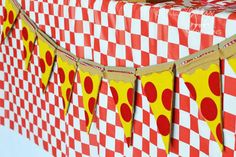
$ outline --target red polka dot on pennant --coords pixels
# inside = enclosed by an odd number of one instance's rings
[[[210,74],[208,81],[210,90],[213,91],[211,92],[217,96],[220,96],[220,91],[221,93],[220,88],[220,76],[219,72],[214,72]]]
[[[4,32],[2,32],[1,37],[1,42],[5,41],[4,40]]]
[[[85,116],[86,126],[88,126],[89,122],[89,117],[87,112],[85,110]]]
[[[216,128],[216,134],[218,139],[220,143],[223,143],[222,131],[221,124],[218,124]]]
[[[205,119],[209,121],[213,121],[217,116],[217,107],[215,103],[211,98],[208,97],[204,98],[201,102],[201,112]]]
[[[74,77],[75,73],[74,70],[71,70],[69,73],[69,80],[71,85],[72,85],[74,81]]]
[[[22,53],[22,59],[25,60],[27,56],[27,51],[24,45],[24,49]]]
[[[46,69],[45,64],[43,59],[41,58],[39,61],[39,65],[42,73],[44,73]]]
[[[71,91],[71,89],[69,87],[66,91],[66,96],[68,101],[70,101]]]
[[[3,17],[4,15],[3,19],[4,17],[3,21],[6,21],[7,19],[7,15],[8,17],[7,12],[7,11],[5,7],[3,9]]]
[[[93,114],[94,109],[95,105],[95,101],[96,101],[94,97],[91,97],[89,100],[88,104],[89,106],[88,105],[90,113]]]
[[[28,31],[26,27],[23,27],[22,32],[23,39],[27,41],[28,39]]]
[[[116,105],[118,102],[118,94],[115,88],[114,87],[110,87],[111,92],[115,103]]]
[[[62,83],[64,83],[65,79],[65,74],[63,69],[62,68],[58,68],[58,71],[61,84]]]
[[[162,102],[165,108],[170,111],[171,109],[171,105],[172,107],[171,103],[172,105],[172,90],[168,89],[165,89],[162,94]]]
[[[10,32],[10,27],[7,27],[5,30],[5,34],[8,35]]]
[[[14,15],[12,10],[10,10],[9,14],[8,19],[11,25],[12,23],[13,25],[14,19]]]
[[[196,91],[194,87],[191,83],[187,82],[185,84],[187,87],[190,93],[191,98],[195,100],[196,100],[197,94],[196,96]]]
[[[31,41],[29,41],[29,49],[31,53],[34,49],[34,43]]]
[[[163,115],[160,115],[157,119],[157,123],[158,129],[161,135],[166,136],[170,133],[170,123],[167,117]]]
[[[125,103],[124,102],[121,106],[120,110],[121,114],[122,117],[124,121],[129,122],[131,120],[132,116],[132,114],[129,106]]]
[[[49,50],[48,52],[47,50],[46,55],[46,61],[49,66],[53,65],[52,64],[52,56]]]
[[[93,88],[93,84],[92,79],[88,76],[87,76],[84,81],[84,83],[85,91],[89,94],[92,92]]]
[[[156,101],[157,97],[157,92],[156,88],[152,82],[147,82],[144,87],[144,91],[147,98],[150,103],[152,103]]]
[[[127,92],[127,96],[129,104],[132,106],[133,102],[133,97],[134,93],[133,92],[133,88],[129,88]]]

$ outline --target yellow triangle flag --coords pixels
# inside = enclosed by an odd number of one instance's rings
[[[8,36],[11,31],[12,27],[13,27],[18,16],[20,11],[20,7],[21,8],[17,2],[10,0],[6,0],[5,3],[5,8],[3,10],[4,15],[3,16],[3,25],[1,37],[1,43],[3,43],[3,42],[7,36]]]
[[[221,50],[222,59],[227,59],[229,64],[234,72],[236,73],[236,35],[233,35],[233,36],[228,39],[227,39],[219,44],[219,46]]]
[[[161,134],[165,148],[167,154],[169,153],[169,149],[171,133],[172,117],[172,108],[173,98],[174,78],[174,74],[172,71],[173,67],[173,63],[170,63],[166,64],[141,68],[137,70],[137,74],[140,75],[141,80],[143,89],[148,101],[149,101],[152,112],[156,120],[157,126],[160,134]]]
[[[66,52],[66,50],[64,50],[60,49],[62,50],[57,50],[57,59],[58,71],[60,83],[60,89],[62,97],[64,110],[64,114],[65,116],[68,112],[71,99],[71,97],[73,90],[73,85],[77,68],[76,61],[77,63],[76,59],[70,56],[70,52]]]
[[[22,24],[22,28],[21,32],[23,41],[24,49],[23,48],[22,58],[24,59],[25,63],[25,69],[28,69],[29,64],[32,53],[32,52],[34,49],[34,47],[36,39],[36,31],[35,33],[36,27],[32,21],[28,18],[26,14],[22,12],[21,14]]]
[[[222,123],[222,117],[221,82],[220,73],[219,56],[219,52],[217,47],[216,50],[205,50],[201,52],[189,57],[194,58],[189,61],[188,57],[185,61],[179,61],[186,64],[179,68],[182,77],[190,93],[192,99],[193,99],[197,102],[199,109],[201,113],[208,125],[215,139],[219,146],[220,150],[223,150],[223,146]],[[210,48],[213,49],[215,48]]]
[[[231,67],[236,74],[236,56],[234,57],[232,57],[228,59],[228,62]]]
[[[47,86],[50,78],[54,63],[55,57],[55,52],[57,45],[45,34],[42,31],[38,30],[37,33],[38,38],[39,54],[40,59],[39,60],[39,64],[41,71],[41,87],[44,92],[45,92]]]
[[[124,130],[124,132],[126,139],[127,144],[129,147],[132,143],[131,138],[132,140],[132,131],[133,115],[134,109],[133,111],[134,106],[134,102],[135,84],[136,77],[134,75],[134,69],[130,68],[109,68],[109,66],[106,70],[105,77],[108,78],[109,82],[110,90],[117,108],[119,117]]]
[[[90,61],[86,61],[84,60],[79,63],[79,72],[82,89],[83,99],[83,103],[85,112],[86,128],[86,129],[88,133],[90,132],[90,128],[92,123],[95,112],[100,86],[101,81],[102,77],[103,74],[101,70],[103,68],[99,65],[96,65],[96,64]]]

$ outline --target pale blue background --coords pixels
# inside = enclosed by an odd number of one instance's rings
[[[52,157],[49,153],[45,151],[41,148],[35,144],[31,141],[15,132],[3,126],[0,126],[0,156],[3,157]]]

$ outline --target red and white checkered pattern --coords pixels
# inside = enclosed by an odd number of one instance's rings
[[[152,5],[104,0],[72,1],[60,1],[56,0],[42,1],[35,1],[25,0],[21,2],[23,8],[42,30],[46,31],[60,45],[80,57],[93,60],[104,65],[110,65],[135,67],[146,66],[173,60],[180,58],[217,43],[236,33],[236,13],[231,12],[235,9],[231,7],[226,11],[208,11],[211,7],[203,9],[197,9],[178,6],[173,2],[164,3]],[[140,79],[137,84],[135,111],[133,127],[133,146],[128,148],[124,137],[124,133],[111,94],[107,80],[103,79],[101,86],[96,114],[92,124],[90,134],[86,134],[84,111],[82,101],[82,95],[79,75],[77,75],[73,90],[72,101],[67,116],[64,118],[62,101],[59,90],[57,69],[56,64],[46,94],[42,93],[39,86],[40,78],[40,73],[38,61],[38,47],[35,47],[28,72],[23,70],[23,61],[21,57],[21,51],[23,51],[23,43],[20,36],[21,20],[19,19],[11,35],[0,48],[0,124],[15,130],[55,156],[160,156],[166,156],[165,149],[146,98],[143,94]],[[224,136],[225,150],[221,153],[207,125],[198,110],[196,102],[191,99],[182,79],[177,74],[175,85],[176,92],[173,113],[173,132],[169,156],[221,156],[236,156],[236,77],[226,60],[222,64],[222,74],[224,122]],[[223,4],[229,7],[229,3],[214,1],[210,5]],[[5,0],[0,3],[0,8],[4,6]],[[2,15],[2,8],[0,14]]]

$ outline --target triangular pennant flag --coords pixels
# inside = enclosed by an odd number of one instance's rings
[[[100,87],[100,85],[103,73],[102,72],[103,67],[100,65],[96,64],[93,62],[80,59],[79,68],[79,72],[82,89],[83,99],[83,103],[85,112],[86,128],[87,132],[89,133],[91,125],[95,112],[96,105],[97,103],[97,99]]]
[[[22,55],[23,60],[24,58],[25,64],[25,69],[28,69],[28,67],[32,52],[34,48],[36,39],[37,38],[36,33],[36,26],[34,24],[28,17],[24,12],[21,12],[22,26],[21,34],[22,34],[23,43],[24,47]]]
[[[236,73],[236,54],[235,56],[228,59],[229,64],[235,73]]]
[[[19,4],[17,2],[10,0],[6,0],[5,3],[5,7],[3,11],[4,12],[2,33],[1,36],[1,42],[2,44],[5,39],[9,34],[12,28],[13,27],[18,16],[21,8]]]
[[[55,57],[55,51],[57,46],[55,42],[44,33],[42,31],[38,30],[37,33],[38,38],[39,54],[40,59],[39,60],[39,64],[41,71],[41,87],[44,92],[45,92],[47,86],[50,78],[54,63]]]
[[[187,87],[190,92],[191,98],[193,98],[197,103],[201,113],[208,125],[213,135],[219,146],[220,150],[223,150],[223,146],[222,123],[222,115],[221,82],[220,75],[219,54],[218,47],[217,46],[201,51],[198,53],[182,59],[177,63],[177,68],[181,75]]]
[[[58,72],[60,80],[60,87],[62,96],[64,111],[64,115],[66,115],[68,113],[71,97],[73,90],[73,85],[77,68],[77,61],[75,57],[71,54],[65,50],[61,48],[60,47],[57,51],[57,56]]]
[[[222,53],[222,57],[223,59],[227,59],[229,64],[235,73],[236,73],[236,35],[235,35],[230,38],[226,40],[221,43],[220,44],[220,48]]]
[[[117,108],[119,117],[124,130],[124,132],[128,146],[130,146],[132,142],[131,140],[132,138],[132,129],[134,105],[134,101],[135,83],[136,78],[134,74],[135,70],[132,68],[123,68],[107,67],[106,69],[105,76],[109,81],[110,90]]]
[[[167,63],[161,65],[153,66],[142,68],[138,68],[137,73],[140,76],[145,95],[146,95],[148,101],[149,101],[151,109],[155,117],[158,129],[162,137],[165,148],[167,154],[169,153],[169,149],[171,133],[172,117],[172,110],[173,96],[174,78],[173,67],[174,63]]]

